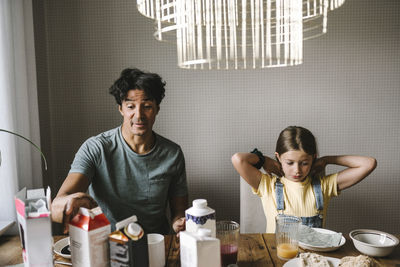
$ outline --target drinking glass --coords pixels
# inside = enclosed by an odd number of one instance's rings
[[[239,240],[239,231],[240,229],[239,224],[233,221],[216,221],[216,237],[220,240],[221,250],[221,263],[222,267],[226,267],[230,264],[237,264],[237,259]]]
[[[299,228],[301,224],[301,219],[295,216],[281,215],[276,216],[276,237],[277,255],[280,259],[284,260],[288,260],[296,257],[298,253]]]
[[[149,233],[151,234],[147,234],[148,248],[149,263],[149,267],[161,267],[165,266],[165,249],[164,236],[160,234],[154,233]]]

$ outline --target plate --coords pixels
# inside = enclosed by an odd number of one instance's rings
[[[71,258],[71,255],[70,251],[67,250],[69,245],[69,236],[58,241],[54,244],[54,252],[58,255],[68,259]]]
[[[342,235],[341,240],[338,246],[328,247],[314,246],[301,242],[299,242],[299,246],[303,249],[304,249],[323,252],[332,251],[336,250],[342,246],[346,243],[346,240],[344,236],[343,237]],[[335,234],[336,232],[327,229],[319,228],[311,228],[317,232],[318,232],[326,234]]]
[[[301,263],[299,258],[295,258],[286,262],[283,266],[284,267],[296,267],[300,266]],[[332,267],[336,267],[339,266],[340,260],[341,259],[329,257],[323,257],[328,260],[328,261]]]

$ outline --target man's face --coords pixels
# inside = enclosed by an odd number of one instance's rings
[[[136,136],[144,136],[152,134],[152,128],[159,110],[159,106],[156,104],[155,100],[151,100],[146,96],[144,91],[139,89],[134,89],[128,91],[126,98],[118,109],[123,117],[123,130],[132,134]]]

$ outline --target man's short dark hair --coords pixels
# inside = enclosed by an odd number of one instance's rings
[[[166,84],[158,74],[145,72],[135,68],[127,68],[122,71],[119,79],[116,80],[109,90],[109,93],[113,95],[116,101],[120,105],[122,105],[122,102],[126,99],[128,91],[138,89],[144,91],[147,97],[151,100],[155,100],[158,106],[160,104],[165,95],[165,86]]]

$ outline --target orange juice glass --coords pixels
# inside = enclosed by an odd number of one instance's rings
[[[277,254],[279,258],[284,259],[290,259],[296,257],[298,253],[298,247],[292,244],[288,243],[281,243],[277,248]]]
[[[298,253],[298,246],[299,228],[301,223],[301,219],[295,216],[281,215],[276,216],[276,237],[277,255],[280,259],[284,260],[288,260],[296,257]]]

